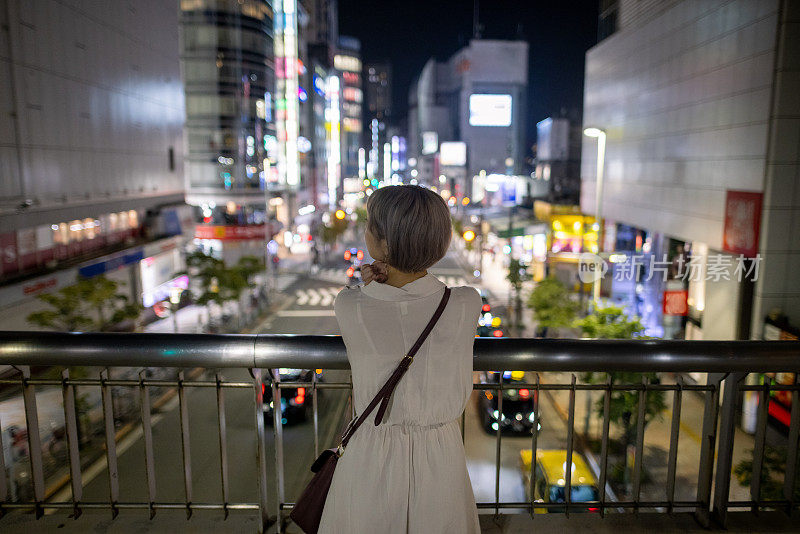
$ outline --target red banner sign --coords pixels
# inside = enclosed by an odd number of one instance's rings
[[[746,257],[755,257],[758,252],[758,244],[762,203],[762,193],[755,192],[728,190],[726,197],[723,243],[723,250],[736,254],[742,254]]]
[[[688,290],[668,290],[663,292],[663,315],[671,315],[684,316],[688,315]]]

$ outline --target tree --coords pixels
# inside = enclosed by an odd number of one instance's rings
[[[557,328],[572,327],[579,307],[578,303],[572,300],[566,286],[554,277],[548,277],[536,284],[528,299],[528,307],[532,309],[539,328],[540,337],[545,337],[549,328]]]
[[[581,329],[584,337],[603,339],[623,339],[644,338],[644,327],[638,318],[630,319],[621,307],[613,306],[595,306],[594,310],[584,318],[575,321],[575,325]],[[629,445],[634,442],[638,421],[639,391],[611,390],[609,417],[611,423],[622,429],[622,440],[623,450],[627,451]],[[598,373],[591,372],[583,374],[583,380],[590,383],[606,384],[606,377],[610,377],[612,384],[639,384],[643,379],[651,383],[659,383],[658,373],[642,373],[620,372]],[[664,391],[648,391],[645,398],[645,426],[667,409]],[[602,418],[604,410],[604,402],[602,397],[595,402],[596,411]]]
[[[786,460],[787,452],[786,448],[778,448],[765,443],[761,475],[760,494],[760,500],[783,500],[783,477],[786,472]],[[748,452],[751,456],[739,462],[733,469],[733,473],[743,487],[748,487],[752,484],[753,456],[754,452],[751,448]],[[796,483],[793,489],[794,501],[800,500],[800,484]],[[773,474],[778,477],[773,479]]]
[[[362,228],[366,225],[368,213],[366,207],[360,206],[355,208],[356,219],[355,223],[358,228]]]
[[[326,246],[327,250],[329,251],[339,238],[339,237],[345,233],[348,227],[348,223],[347,218],[341,219],[337,219],[334,212],[328,216],[329,222],[320,226],[319,237]]]
[[[514,291],[514,307],[515,311],[514,326],[519,336],[522,326],[522,321],[521,314],[522,310],[521,293],[523,283],[531,279],[531,275],[527,271],[527,266],[518,259],[512,258],[509,263],[508,272],[506,278],[511,284]]]
[[[264,269],[264,266],[260,259],[252,256],[243,256],[234,267],[227,267],[224,261],[205,254],[200,250],[187,255],[186,262],[189,269],[189,274],[200,283],[195,284],[194,296],[196,304],[208,307],[212,302],[224,309],[225,303],[233,301],[237,303],[241,317],[240,297],[244,291],[250,287],[249,280],[252,275]]]
[[[101,275],[90,278],[79,277],[76,283],[53,292],[40,295],[36,298],[53,308],[32,313],[27,318],[27,322],[53,330],[66,331],[109,331],[124,321],[136,321],[143,308],[138,302],[131,301],[127,295],[118,292],[120,284]]]

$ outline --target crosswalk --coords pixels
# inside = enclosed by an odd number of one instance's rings
[[[467,285],[471,285],[462,277],[452,276],[445,276],[437,275],[433,274],[441,281],[450,287],[455,287]]]
[[[334,286],[300,289],[296,290],[294,294],[296,299],[295,306],[318,307],[331,307],[338,292],[342,289],[341,280],[339,285]],[[438,278],[444,283],[451,287],[455,287],[464,285],[468,285],[466,280],[462,277],[450,276],[439,276]]]
[[[341,289],[341,285],[334,287],[329,287],[302,289],[298,289],[295,293],[296,298],[295,305],[300,306],[329,307],[333,305],[335,297]]]
[[[348,283],[345,269],[341,268],[328,268],[321,269],[315,273],[312,273],[311,277],[318,280],[344,285]],[[429,271],[436,276],[444,283],[451,287],[470,285],[463,276],[455,276],[452,271],[460,272],[460,269],[446,269],[442,270],[434,269]]]

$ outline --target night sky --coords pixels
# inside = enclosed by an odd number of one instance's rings
[[[597,42],[598,0],[481,0],[480,21],[483,27],[482,38],[513,39],[519,36],[530,44],[527,138],[533,143],[535,137],[535,123],[558,112],[562,107],[581,108],[582,102],[585,52]],[[339,0],[339,34],[355,36],[361,40],[363,61],[389,59],[394,69],[393,101],[395,117],[407,115],[409,82],[420,72],[429,57],[445,60],[467,43],[472,34],[473,22],[473,0]]]

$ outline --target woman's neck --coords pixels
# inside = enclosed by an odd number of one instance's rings
[[[387,266],[387,279],[385,283],[398,288],[403,286],[427,275],[427,270],[419,272],[405,272],[399,271],[390,266]]]

